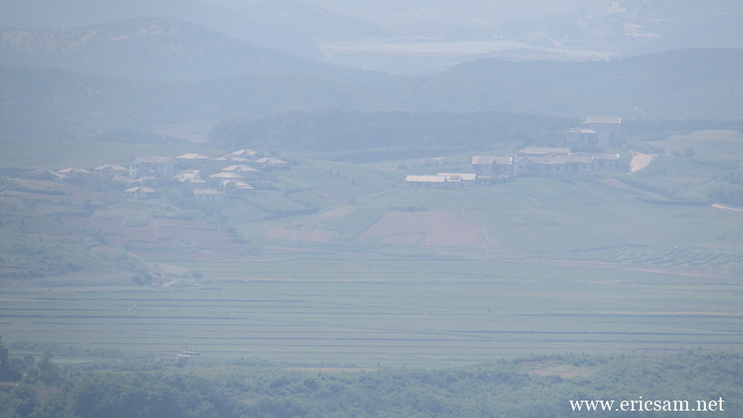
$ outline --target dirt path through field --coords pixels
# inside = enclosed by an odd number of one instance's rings
[[[633,151],[630,150],[632,157],[630,164],[630,171],[633,172],[640,170],[648,166],[652,160],[658,154],[645,154]]]

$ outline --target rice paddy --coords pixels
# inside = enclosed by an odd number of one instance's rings
[[[23,341],[54,348],[57,353],[90,349],[113,353],[109,356],[136,355],[146,360],[171,359],[183,350],[198,350],[201,360],[256,359],[303,365],[374,366],[442,366],[489,361],[497,358],[536,354],[567,353],[606,356],[634,355],[663,356],[686,350],[743,350],[743,310],[740,303],[743,291],[739,279],[709,277],[692,270],[658,272],[504,261],[422,260],[328,256],[299,257],[276,253],[274,260],[224,263],[181,263],[176,266],[202,273],[203,279],[182,279],[165,288],[54,287],[45,290],[3,287],[0,299],[0,334],[5,342]]]

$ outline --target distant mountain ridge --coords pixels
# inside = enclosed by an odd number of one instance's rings
[[[363,19],[333,12],[305,0],[260,0],[238,1],[168,0],[127,1],[117,0],[25,0],[0,2],[0,26],[32,29],[89,27],[104,22],[151,17],[169,17],[195,23],[235,38],[248,41],[265,48],[276,48],[309,58],[322,60],[324,56],[316,42],[373,37],[386,37],[387,33],[378,25]]]
[[[741,118],[743,111],[743,49],[685,49],[605,61],[567,62],[536,61],[530,62],[508,62],[496,59],[485,59],[470,61],[426,78],[420,77],[415,80],[413,89],[423,91],[435,88],[440,92],[428,105],[432,106],[459,102],[463,111],[492,110],[542,114],[569,117],[592,114],[620,114],[629,119]]]
[[[312,74],[326,74],[334,72],[334,67],[286,52],[264,48],[205,28],[199,25],[172,18],[141,18],[108,23],[73,29],[34,30],[3,28],[0,40],[0,54],[4,66],[24,66],[65,69],[96,75],[136,79],[189,80],[231,77],[253,74],[300,72]]]
[[[380,77],[363,83],[301,73],[253,74],[226,79],[172,82],[94,76],[66,70],[23,67],[0,67],[0,135],[45,138],[81,138],[117,129],[151,130],[177,127],[209,132],[219,121],[236,117],[247,120],[291,112],[488,112],[518,113],[577,119],[590,115],[619,115],[628,120],[655,120],[686,119],[739,120],[743,110],[743,79],[739,76],[743,63],[743,50],[684,50],[604,62],[566,63],[549,62],[515,63],[493,60],[474,61],[432,76],[404,77]]]
[[[483,112],[520,113],[572,119],[593,115],[619,115],[628,120],[706,119],[739,119],[743,113],[743,49],[713,49],[679,50],[609,61],[566,62],[547,61],[511,62],[488,58],[466,62],[443,72],[426,76],[395,76],[329,65],[281,51],[266,49],[178,19],[147,18],[126,20],[76,29],[36,30],[3,29],[0,49],[0,135],[45,138],[81,138],[119,129],[152,130],[166,128],[196,129],[203,133],[209,132],[219,121],[235,117],[247,120],[291,112],[437,112],[450,113]]]

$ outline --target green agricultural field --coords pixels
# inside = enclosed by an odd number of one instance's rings
[[[78,355],[88,348],[111,353],[110,357],[170,358],[184,350],[199,350],[201,359],[258,359],[290,363],[371,367],[376,365],[437,366],[472,363],[527,354],[571,353],[605,357],[626,355],[659,357],[684,350],[743,350],[740,280],[710,276],[705,271],[602,268],[573,264],[541,264],[508,261],[437,260],[313,255],[309,257],[272,253],[270,259],[255,262],[179,263],[170,266],[201,273],[202,279],[181,279],[166,288],[49,287],[44,289],[3,286],[0,307],[0,334],[11,347],[54,348],[61,356],[67,350]]]
[[[632,173],[610,172],[559,179],[528,177],[465,188],[439,189],[404,187],[405,175],[464,171],[471,156],[462,154],[439,160],[402,160],[360,164],[327,160],[327,155],[302,150],[275,155],[289,162],[289,169],[266,170],[251,182],[255,190],[234,194],[226,201],[195,200],[191,189],[170,178],[146,181],[159,193],[149,200],[130,199],[121,192],[132,185],[98,174],[60,179],[43,174],[46,170],[126,162],[132,155],[197,152],[214,156],[220,151],[198,147],[90,142],[51,143],[43,151],[39,141],[7,142],[17,162],[3,154],[4,177],[0,181],[0,336],[16,353],[54,351],[62,361],[171,359],[183,350],[199,349],[202,359],[246,359],[297,364],[446,366],[531,354],[641,355],[656,356],[688,350],[743,350],[741,295],[743,211],[709,194],[721,186],[733,198],[739,180],[733,152],[739,148],[740,135],[723,130],[670,138],[668,143],[630,143],[646,153],[665,147],[645,169]],[[709,143],[725,145],[726,153],[715,153]],[[220,170],[218,165],[204,165],[205,174]],[[208,179],[206,187],[218,187],[216,179]]]

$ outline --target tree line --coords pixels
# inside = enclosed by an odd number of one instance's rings
[[[645,398],[691,400],[724,398],[727,411],[741,410],[743,402],[743,355],[729,352],[708,353],[685,352],[664,358],[620,357],[614,358],[559,355],[503,360],[486,364],[439,369],[380,368],[366,371],[329,373],[316,370],[290,370],[267,367],[243,367],[228,363],[215,367],[165,368],[145,365],[104,372],[81,372],[55,365],[48,354],[33,363],[16,361],[14,365],[23,375],[17,384],[0,392],[0,418],[34,417],[54,418],[209,417],[433,417],[570,417],[583,415],[570,409],[569,400],[588,399],[616,400]],[[572,378],[528,373],[535,364],[545,364],[554,368],[582,370],[583,374]],[[656,417],[672,417],[674,413],[657,412]],[[621,412],[611,411],[600,416],[620,416]],[[704,415],[691,413],[685,416],[717,416],[708,412]]]

